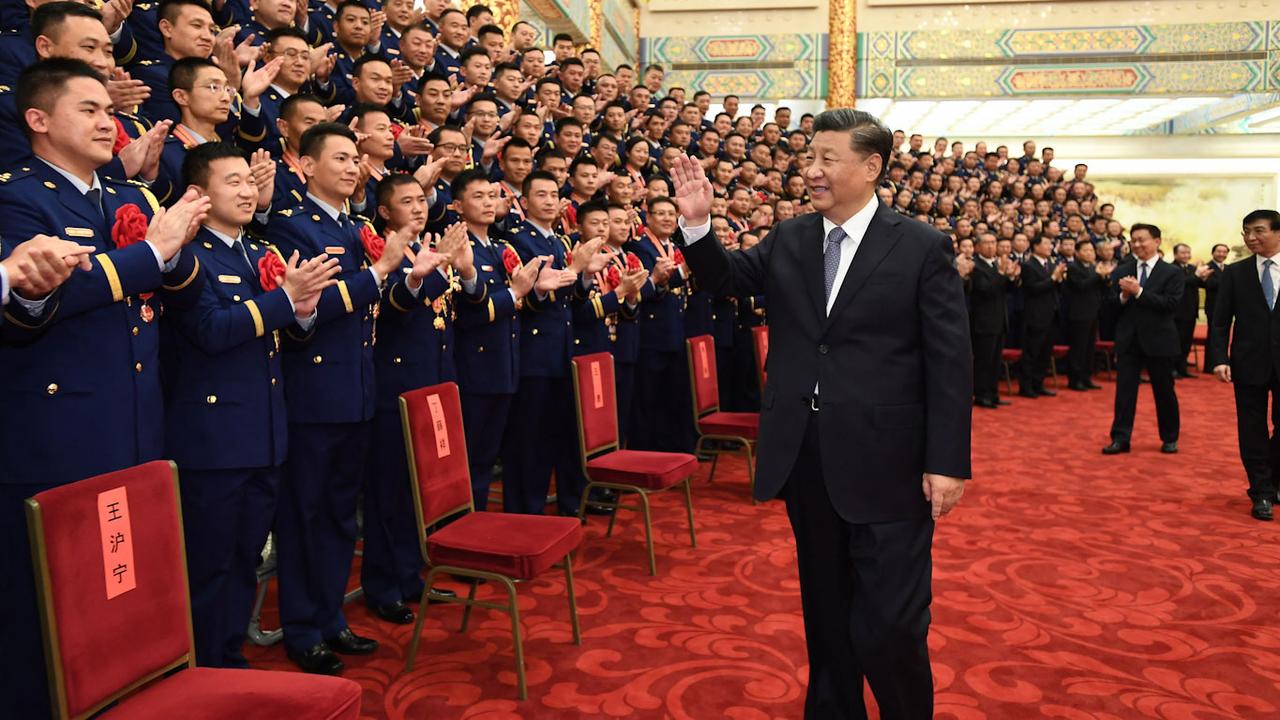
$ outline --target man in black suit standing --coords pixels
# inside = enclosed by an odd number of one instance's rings
[[[1155,225],[1135,223],[1130,230],[1131,257],[1122,262],[1112,274],[1110,300],[1119,304],[1119,315],[1116,329],[1117,381],[1111,443],[1101,451],[1108,455],[1129,452],[1141,368],[1147,368],[1156,404],[1158,425],[1164,453],[1177,453],[1180,417],[1173,381],[1175,363],[1181,346],[1175,322],[1175,314],[1182,300],[1185,277],[1180,270],[1159,258],[1160,230]]]
[[[1195,327],[1200,313],[1200,301],[1199,290],[1203,285],[1198,273],[1198,269],[1191,261],[1191,247],[1184,243],[1179,243],[1174,246],[1174,266],[1184,274],[1184,289],[1183,296],[1175,315],[1175,325],[1179,333],[1180,353],[1175,362],[1175,375],[1180,379],[1188,379],[1193,377],[1187,360],[1193,345]]]
[[[1032,253],[1022,264],[1021,283],[1024,298],[1021,366],[1019,396],[1033,399],[1042,396],[1053,396],[1057,394],[1045,388],[1044,379],[1051,356],[1054,322],[1058,304],[1057,286],[1066,276],[1066,264],[1055,265],[1052,260],[1053,240],[1047,235],[1042,235],[1033,240]]]
[[[1240,454],[1249,482],[1248,496],[1253,500],[1252,517],[1264,521],[1272,520],[1280,469],[1280,435],[1270,431],[1268,424],[1268,399],[1272,402],[1271,426],[1280,426],[1280,353],[1274,347],[1280,336],[1280,316],[1275,311],[1277,291],[1280,287],[1280,214],[1273,210],[1254,210],[1243,219],[1243,237],[1252,256],[1228,266],[1219,276],[1221,280],[1211,323],[1209,351],[1214,374],[1221,381],[1233,383],[1237,414],[1237,424]]]
[[[763,394],[756,498],[784,497],[796,541],[809,659],[809,680],[805,716],[810,720],[864,719],[863,680],[868,680],[883,718],[924,719],[932,717],[933,698],[927,639],[931,593],[931,542],[935,522],[956,504],[970,475],[972,357],[961,281],[953,267],[951,240],[932,228],[880,205],[874,190],[887,170],[893,135],[878,119],[864,112],[837,108],[816,117],[812,145],[814,161],[803,173],[816,212],[782,222],[750,251],[728,253],[709,231],[712,185],[695,159],[681,157],[672,171],[687,244],[683,255],[696,276],[713,295],[768,295],[771,333],[768,380]]]
[[[1222,274],[1226,267],[1226,260],[1230,253],[1230,249],[1227,245],[1220,243],[1214,245],[1211,250],[1211,261],[1198,268],[1197,275],[1203,284],[1205,291],[1204,307],[1206,319],[1211,326]],[[1203,371],[1210,374],[1213,370],[1211,347],[1213,342],[1211,331],[1206,338],[1204,365]]]
[[[1084,391],[1101,388],[1092,381],[1099,314],[1107,287],[1109,275],[1105,267],[1096,264],[1096,252],[1092,243],[1084,242],[1077,247],[1075,257],[1067,266],[1064,294],[1066,298],[1069,345],[1069,390]]]
[[[1004,258],[997,257],[997,242],[994,233],[986,232],[979,235],[975,247],[977,256],[970,277],[970,323],[974,360],[974,405],[993,410],[999,406],[998,383],[1005,337],[1007,333],[1007,293],[1020,274],[1020,266]]]

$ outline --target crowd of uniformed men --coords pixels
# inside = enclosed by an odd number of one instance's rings
[[[576,353],[614,354],[622,431],[631,449],[690,451],[694,439],[684,338],[714,335],[724,410],[759,409],[750,329],[765,322],[765,297],[711,297],[682,263],[669,170],[673,158],[689,153],[701,161],[716,188],[713,232],[730,249],[752,246],[776,223],[812,210],[804,187],[813,117],[756,106],[741,114],[734,95],[712,116],[710,94],[665,86],[662,67],[604,69],[599,53],[558,35],[547,52],[529,23],[499,29],[483,5],[461,12],[445,0],[329,3],[265,0],[74,3],[6,1],[0,14],[0,134],[4,317],[0,393],[0,526],[6,545],[4,682],[18,708],[46,703],[22,500],[43,489],[158,458],[172,458],[180,469],[197,657],[203,665],[240,666],[261,549],[271,531],[278,551],[280,613],[288,655],[306,671],[340,673],[340,654],[372,653],[377,643],[352,633],[341,610],[363,502],[362,589],[377,617],[410,623],[423,580],[396,397],[407,390],[454,379],[460,385],[475,504],[485,509],[496,464],[502,467],[502,505],[506,512],[544,513],[553,476],[557,511],[576,515],[584,482],[578,452],[569,361]],[[1042,350],[1056,320],[1038,299],[1059,280],[1096,276],[1125,249],[1124,229],[1095,197],[1080,165],[1067,177],[1029,142],[1017,158],[1006,151],[898,135],[881,201],[951,233],[973,297],[975,348],[989,353],[1009,342],[1024,349],[1023,394],[1044,394]],[[1100,309],[1064,291],[1063,332],[1092,341]],[[980,374],[977,402],[995,405],[994,379]],[[992,314],[984,292],[998,283],[1000,308]],[[1072,386],[1092,384],[1082,364]]]

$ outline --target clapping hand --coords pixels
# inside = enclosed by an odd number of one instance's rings
[[[599,252],[605,243],[605,237],[600,237],[581,242],[574,248],[569,264],[569,269],[576,273],[590,275],[598,272],[608,265],[613,255]]]
[[[544,264],[550,262],[552,258],[548,256],[540,256],[532,258],[529,262],[516,268],[510,278],[510,288],[518,298],[524,298],[532,289],[539,276],[540,271]]]
[[[1141,291],[1141,286],[1137,278],[1133,276],[1120,277],[1118,281],[1119,288],[1124,295],[1131,297],[1135,296]]]
[[[403,229],[386,234],[383,253],[373,266],[373,270],[380,276],[384,278],[388,277],[399,268],[408,248],[414,238],[413,234],[407,229]]]
[[[474,265],[474,259],[472,246],[466,224],[459,221],[447,228],[443,236],[437,244],[437,251],[449,257],[450,263],[454,269],[463,280],[468,281],[474,280],[476,276]]]
[[[264,212],[270,209],[274,191],[274,182],[276,170],[276,164],[266,149],[257,149],[250,158],[250,171],[259,194],[257,208],[259,212]]]
[[[549,262],[542,265],[537,277],[535,288],[539,293],[544,294],[569,286],[577,280],[577,273],[571,270],[554,269]]]
[[[1213,268],[1207,264],[1202,264],[1197,267],[1195,271],[1196,277],[1201,280],[1205,280],[1213,274]]]
[[[639,292],[649,278],[649,274],[647,270],[641,268],[634,271],[626,271],[621,274],[621,281],[615,292],[619,300],[625,302],[629,300],[636,300]]]
[[[295,317],[306,320],[315,310],[323,290],[337,284],[334,278],[340,270],[340,264],[338,258],[330,258],[324,254],[299,262],[299,252],[294,251],[286,264],[284,276],[275,278],[279,287],[283,289],[294,305]]]
[[[168,208],[162,208],[154,214],[147,230],[146,239],[159,253],[164,261],[168,262],[181,251],[182,247],[194,237],[211,206],[211,200],[206,196],[202,196],[193,188],[189,188],[175,204]]]

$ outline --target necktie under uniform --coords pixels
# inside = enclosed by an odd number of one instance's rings
[[[842,227],[836,226],[828,234],[825,241],[824,258],[824,280],[825,292],[824,299],[829,303],[840,263],[841,253],[841,243],[847,236]]]

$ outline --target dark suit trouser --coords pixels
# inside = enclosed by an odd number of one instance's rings
[[[636,450],[691,453],[694,445],[692,410],[687,361],[684,353],[641,350],[643,356],[637,366],[632,432],[630,447]]]
[[[994,400],[998,399],[998,385],[1002,363],[1002,352],[1004,345],[1004,334],[995,334],[975,333],[972,337],[974,360],[974,393],[976,398]]]
[[[1093,367],[1096,345],[1097,319],[1092,319],[1084,321],[1072,320],[1069,325],[1069,378],[1072,383],[1086,384],[1092,382]]]
[[[0,540],[6,549],[0,556],[0,577],[5,578],[6,587],[0,594],[0,659],[0,690],[3,694],[3,716],[18,718],[48,718],[51,714],[48,681],[45,665],[40,616],[35,590],[35,583],[25,510],[25,499],[57,485],[56,484],[0,484]]]
[[[279,606],[286,648],[304,652],[325,639],[333,637],[349,627],[342,610],[358,533],[356,514],[358,497],[366,470],[370,422],[348,423],[291,423],[289,427],[289,451],[282,478],[275,530],[278,552]]]
[[[1188,369],[1189,364],[1187,359],[1193,347],[1194,331],[1196,323],[1196,317],[1189,318],[1177,318],[1176,324],[1179,335],[1181,351],[1179,357],[1175,360],[1174,369],[1179,371]]]
[[[1179,436],[1180,416],[1172,375],[1176,358],[1161,356],[1148,356],[1135,349],[1127,353],[1119,354],[1117,358],[1117,376],[1113,423],[1110,434],[1113,441],[1130,442],[1136,410],[1140,370],[1145,367],[1148,372],[1156,406],[1160,439],[1164,442],[1176,442]]]
[[[732,346],[726,347],[716,346],[716,357],[719,403],[723,411],[744,411],[741,387],[733,381],[734,377],[735,359],[738,349]]]
[[[488,497],[493,478],[493,469],[500,452],[513,396],[509,394],[484,395],[464,392],[460,399],[464,424],[464,434],[467,445],[468,461],[471,477],[473,499],[476,511],[485,511]]]
[[[1208,373],[1212,373],[1213,369],[1210,363],[1210,358],[1214,356],[1211,331],[1206,337],[1204,347],[1204,354],[1202,359],[1203,365],[1203,372]],[[1211,322],[1213,317],[1214,309],[1216,302],[1211,304],[1206,300],[1204,310],[1206,318]]]
[[[420,548],[401,419],[398,409],[381,409],[374,415],[367,473],[362,491],[363,505],[363,551],[361,567],[361,584],[368,604],[377,607],[420,598],[424,585],[421,575],[423,561]]]
[[[1020,362],[1020,386],[1021,390],[1044,389],[1044,381],[1052,347],[1052,326],[1041,327],[1027,325],[1022,336],[1022,356]]]
[[[795,537],[810,669],[805,711],[805,720],[842,720],[867,717],[863,699],[863,678],[869,682],[884,720],[927,720],[933,716],[933,689],[927,642],[931,596],[931,545],[934,523],[926,513],[914,520],[856,525],[843,520],[831,503],[821,466],[818,416],[811,413],[799,457],[782,492]]]
[[[180,473],[182,509],[197,665],[214,667],[248,667],[243,648],[257,588],[257,568],[261,561],[261,552],[273,523],[281,474],[279,467],[221,470],[185,470]]]
[[[1240,454],[1249,482],[1248,496],[1254,500],[1268,498],[1273,500],[1277,499],[1277,482],[1280,477],[1280,434],[1268,428],[1268,400],[1271,401],[1270,415],[1272,428],[1280,428],[1280,380],[1273,371],[1269,381],[1266,385],[1254,385],[1234,384]]]
[[[743,412],[759,412],[761,408],[760,386],[754,347],[754,339],[749,329],[744,332],[739,332],[735,337],[734,371],[729,380],[739,389],[739,401]],[[722,384],[726,381],[723,375],[719,380]]]
[[[586,481],[582,468],[576,425],[575,399],[571,377],[521,377],[519,389],[512,402],[502,451],[503,465],[503,512],[545,515],[547,495],[553,470],[556,478],[557,507],[561,515],[576,515]]]

